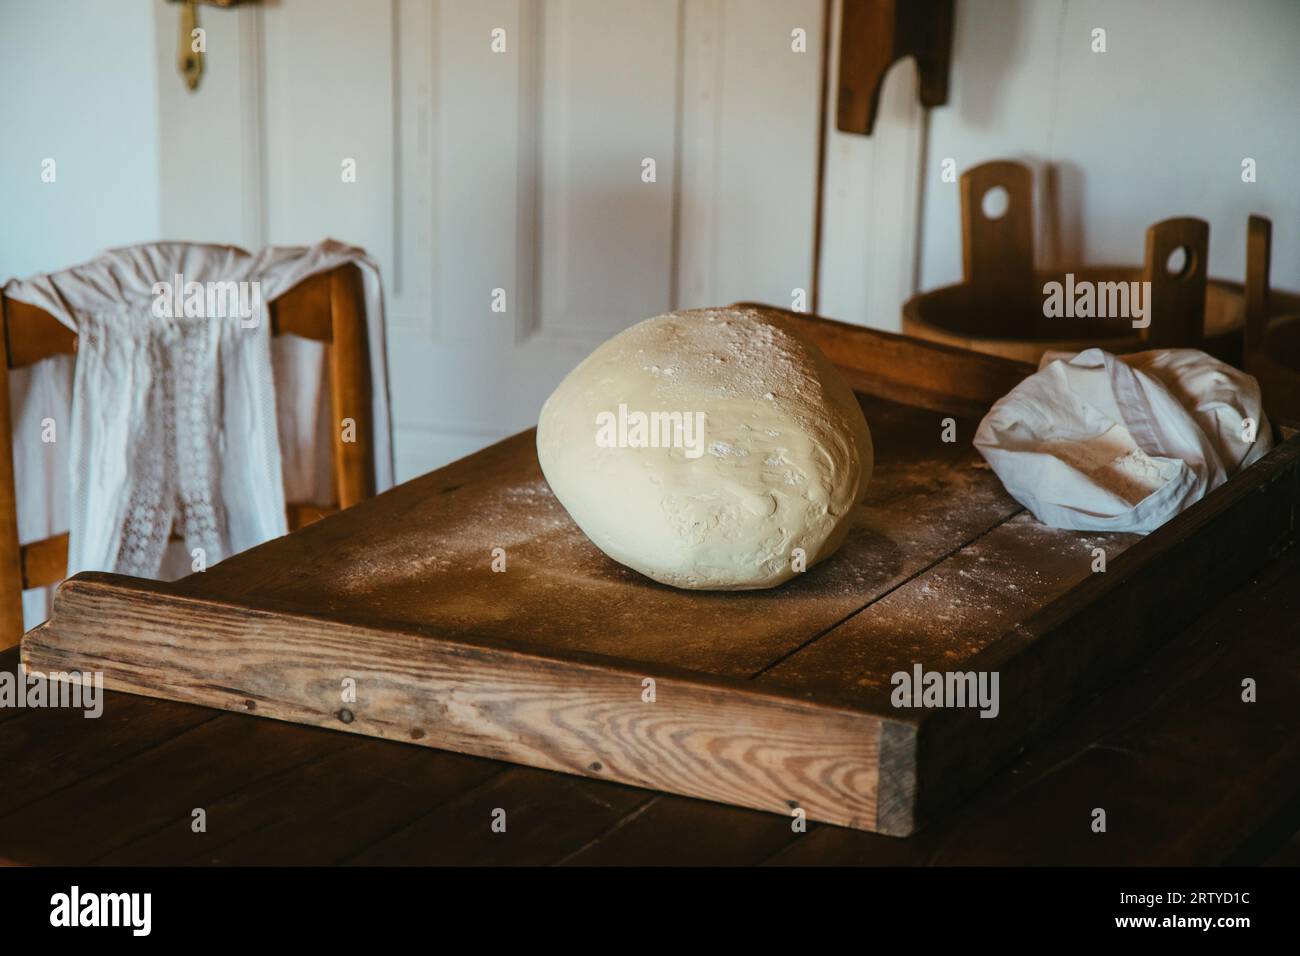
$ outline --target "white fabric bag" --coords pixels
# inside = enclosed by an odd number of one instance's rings
[[[1271,429],[1264,414],[1256,380],[1197,350],[1158,350],[1119,357],[1095,348],[1076,354],[1046,353],[1038,370],[994,405],[978,427],[974,443],[1013,497],[1049,526],[1073,530],[1150,532],[1224,482],[1230,474],[1258,459],[1272,447]]]

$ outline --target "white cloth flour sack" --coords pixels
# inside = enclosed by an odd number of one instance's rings
[[[1119,357],[1095,348],[1077,354],[1045,353],[1038,370],[995,404],[978,427],[974,443],[1013,497],[1049,526],[1075,530],[1150,532],[1224,482],[1230,474],[1260,458],[1273,446],[1256,379],[1196,350],[1158,350]]]

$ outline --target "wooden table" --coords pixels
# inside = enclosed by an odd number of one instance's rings
[[[996,776],[969,805],[906,840],[811,823],[800,835],[784,817],[394,742],[124,694],[108,694],[102,718],[90,720],[73,710],[0,709],[0,860],[34,864],[925,864],[1155,864],[1300,863],[1300,694],[1300,549],[1293,548],[1131,673],[1096,696]],[[1242,703],[1241,681],[1250,676],[1258,684],[1258,703]],[[1107,810],[1107,833],[1090,830],[1095,806]],[[192,832],[192,812],[206,810],[206,833]],[[17,651],[0,654],[0,671],[17,669]],[[506,810],[506,833],[492,831],[493,811]]]

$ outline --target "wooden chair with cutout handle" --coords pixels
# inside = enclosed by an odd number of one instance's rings
[[[291,503],[287,505],[288,528],[294,530],[373,495],[374,485],[369,351],[361,272],[356,265],[348,264],[308,277],[269,305],[272,335],[294,335],[326,343],[333,427],[332,468],[335,504]],[[76,353],[77,334],[44,310],[0,296],[0,441],[5,442],[0,458],[0,651],[19,642],[23,633],[22,590],[58,584],[66,574],[68,550],[67,532],[20,546],[13,457],[8,372],[56,355]],[[345,441],[341,422],[348,417],[355,422],[350,441]]]

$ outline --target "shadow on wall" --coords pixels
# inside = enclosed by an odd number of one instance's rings
[[[956,87],[955,108],[959,109],[965,122],[976,129],[989,127],[1004,111],[1000,105],[1007,82],[1007,64],[1015,62],[1022,32],[1021,25],[1028,19],[1030,5],[1041,0],[975,0],[975,2],[957,2],[955,13],[953,62],[961,64],[962,80]],[[967,17],[994,21],[999,25],[997,30],[974,30],[965,27],[963,22]],[[971,41],[978,43],[978,49],[972,48]]]
[[[1073,162],[1046,162],[1035,168],[1039,208],[1035,221],[1038,228],[1035,254],[1038,267],[1051,269],[1064,268],[1084,262],[1084,241],[1083,170]]]

